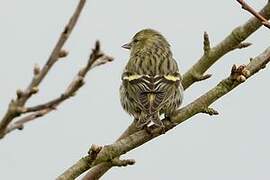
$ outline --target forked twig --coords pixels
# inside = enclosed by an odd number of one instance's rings
[[[54,110],[64,101],[74,96],[77,91],[84,85],[84,79],[89,70],[100,65],[104,64],[113,60],[113,58],[106,55],[100,50],[100,45],[99,41],[97,41],[90,55],[86,65],[82,68],[78,72],[73,80],[69,85],[63,94],[62,94],[58,97],[45,103],[31,107],[29,107],[25,108],[23,113],[28,113],[33,112],[33,113],[22,118],[13,123],[10,124],[6,129],[5,134],[9,133],[14,130],[23,128],[24,124],[34,120],[45,115]]]
[[[270,28],[270,24],[266,18],[265,18],[260,14],[256,11],[243,0],[237,0],[237,2],[239,2],[242,6],[243,9],[249,12],[261,21],[261,22],[265,27]]]

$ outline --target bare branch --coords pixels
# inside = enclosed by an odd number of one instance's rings
[[[23,107],[27,101],[33,94],[37,92],[39,84],[40,84],[47,74],[48,72],[59,58],[59,55],[65,43],[69,37],[72,31],[75,26],[78,19],[83,8],[85,4],[86,0],[80,0],[76,9],[74,13],[70,19],[69,22],[64,29],[59,38],[59,39],[54,48],[46,63],[41,70],[37,73],[38,71],[34,70],[35,75],[34,76],[31,82],[26,89],[20,94],[21,96],[15,100],[11,100],[13,101],[12,106],[10,106],[2,119],[0,123],[0,138],[3,138],[5,134],[7,126],[8,126],[13,119],[21,115],[22,112],[18,112],[17,109]]]
[[[235,79],[236,74],[238,76],[243,75],[247,79],[263,68],[270,60],[270,47],[261,54],[255,58],[246,66],[238,66],[240,67],[233,66],[231,73],[229,77],[221,81],[217,86],[213,88],[203,95],[191,103],[184,107],[178,110],[169,120],[164,118],[163,122],[165,126],[165,132],[175,127],[176,125],[181,123],[195,115],[204,111],[214,102],[229,92],[242,83]],[[97,155],[95,160],[90,162],[92,163],[87,165],[89,168],[100,164],[106,162],[111,161],[116,158],[125,153],[141,145],[162,134],[159,127],[154,126],[150,126],[148,130],[141,130],[121,139],[110,145],[104,146],[101,150]],[[76,165],[81,167],[82,165],[80,161],[71,167],[77,166]],[[84,172],[84,171],[79,172],[77,171],[73,174],[80,174]],[[85,156],[86,159],[92,159],[88,156]],[[248,76],[244,73],[248,71]],[[84,170],[88,168],[83,168]],[[67,179],[70,177],[66,177]]]
[[[96,145],[92,145],[88,153],[89,155],[80,159],[79,162],[80,165],[75,165],[70,168],[66,171],[60,176],[55,180],[65,180],[74,179],[80,175],[81,173],[81,172],[85,171],[91,167],[91,163],[95,160],[97,155],[101,150],[102,149],[101,147]]]
[[[249,12],[253,15],[258,19],[261,21],[261,22],[265,27],[270,28],[270,24],[266,18],[261,15],[261,14],[257,12],[243,0],[237,0],[237,2],[239,2],[242,6],[243,9]]]
[[[90,157],[90,158],[94,160],[99,152],[102,150],[102,146],[100,146],[93,144],[90,149],[89,148],[88,154]]]
[[[20,112],[22,115],[23,113],[36,112],[34,113],[29,115],[9,125],[6,130],[5,133],[6,134],[14,130],[19,129],[26,123],[27,123],[47,114],[53,110],[54,110],[64,101],[74,96],[74,95],[84,84],[84,79],[89,70],[99,65],[104,64],[113,60],[113,58],[108,56],[101,52],[100,48],[100,44],[97,40],[95,47],[90,55],[86,65],[82,68],[79,71],[72,82],[69,85],[63,94],[62,94],[58,97],[45,103],[31,107],[21,109]],[[21,95],[21,91],[17,91],[17,96]]]
[[[256,18],[257,17],[253,17],[250,19],[244,24],[236,28],[222,41],[214,47],[210,48],[208,55],[204,54],[183,76],[183,86],[185,90],[195,82],[198,80],[194,78],[194,74],[196,74],[203,75],[216,61],[229,52],[236,49],[236,47],[238,48],[240,43],[241,43],[253,33],[262,25],[261,21]],[[270,3],[268,2],[264,8],[260,11],[260,13],[265,19],[269,19],[270,17]]]
[[[7,128],[6,129],[5,134],[7,134],[11,132],[12,131],[17,130],[15,129],[22,130],[24,128],[24,124],[34,120],[47,114],[53,110],[55,109],[52,108],[49,108],[45,109],[35,112],[20,119],[13,123],[9,124]]]
[[[217,45],[209,50],[208,54],[204,54],[198,61],[198,62],[191,67],[183,76],[182,86],[186,89],[196,82],[201,78],[197,78],[203,75],[213,64],[223,56],[229,52],[233,50],[238,49],[240,44],[253,33],[259,28],[261,27],[261,22],[255,17],[250,19],[244,24],[235,28],[226,38]],[[96,179],[100,178],[105,173],[113,166],[110,162],[104,162],[90,169],[83,179],[83,180]],[[119,140],[128,136],[138,131],[136,127],[133,122],[127,129],[118,139]],[[260,12],[266,19],[270,19],[270,0],[266,5]],[[209,37],[204,37],[204,39],[209,39]]]
[[[55,107],[59,105],[60,103],[73,96],[79,89],[81,87],[84,85],[84,78],[89,70],[100,65],[104,64],[113,60],[113,58],[108,56],[104,54],[100,51],[100,45],[98,41],[97,40],[95,47],[92,51],[91,55],[90,55],[86,65],[85,67],[81,68],[74,79],[70,84],[63,94],[62,94],[57,98],[48,102],[32,107],[30,107],[26,108],[26,112],[32,112],[41,110],[47,108]]]
[[[90,169],[87,173],[82,179],[83,180],[99,179],[102,175],[112,167],[113,167],[113,165],[111,161],[109,162],[104,162],[97,165]],[[129,126],[120,136],[116,141],[118,141],[140,130],[136,127],[136,121],[134,120]]]

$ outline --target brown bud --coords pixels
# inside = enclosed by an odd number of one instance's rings
[[[39,74],[40,74],[40,68],[38,64],[35,64],[34,66],[34,70],[33,71],[35,76]]]
[[[91,149],[94,151],[100,151],[102,147],[98,145],[94,144],[91,146]]]
[[[36,86],[32,88],[31,91],[32,94],[36,94],[39,90],[40,89]]]
[[[231,69],[231,74],[234,74],[236,72],[237,68],[238,67],[234,64]]]
[[[16,128],[19,130],[23,130],[25,128],[23,127],[25,126],[21,125]]]
[[[89,156],[90,155],[96,154],[101,151],[102,148],[103,147],[95,144],[92,144],[88,152]]]
[[[74,92],[69,96],[73,97],[76,96],[76,92]]]
[[[242,72],[242,73],[246,78],[250,76],[250,71],[246,69],[245,68]]]
[[[243,75],[239,75],[241,76],[237,76],[236,80],[239,82],[241,82],[241,83],[246,81],[246,77]]]
[[[69,53],[65,50],[61,50],[58,55],[60,57],[58,58],[63,58],[67,56],[68,54]]]
[[[24,94],[24,92],[20,89],[19,88],[16,92],[17,96],[18,99],[22,97]]]

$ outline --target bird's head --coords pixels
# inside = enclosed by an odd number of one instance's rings
[[[158,32],[152,29],[143,29],[135,34],[130,43],[125,44],[122,46],[123,48],[131,50],[131,54],[134,53],[143,51],[147,51],[153,49],[161,48],[165,50],[168,50],[170,46],[166,39]]]

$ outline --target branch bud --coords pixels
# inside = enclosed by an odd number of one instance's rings
[[[34,66],[34,70],[33,71],[35,76],[39,75],[40,73],[40,68],[38,64],[35,64]]]
[[[40,89],[36,86],[31,89],[31,94],[36,94],[39,90]]]
[[[246,77],[243,75],[238,76],[236,79],[238,82],[242,82],[241,83],[246,81]]]
[[[250,76],[250,71],[246,69],[245,68],[242,72],[242,73],[246,78]]]
[[[19,88],[16,92],[17,96],[18,99],[22,97],[24,94],[24,92],[20,89]]]
[[[68,54],[69,53],[65,50],[61,50],[58,55],[60,57],[58,58],[63,58],[67,56]]]
[[[16,108],[16,112],[21,113],[19,114],[24,113],[28,110],[24,107],[19,106],[19,107]]]

